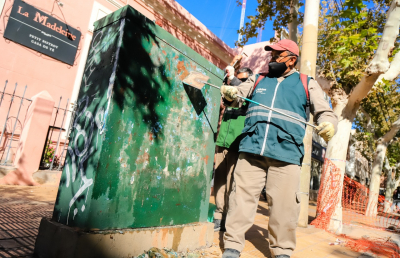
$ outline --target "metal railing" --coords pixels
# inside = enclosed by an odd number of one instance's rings
[[[6,93],[8,82],[6,79],[4,88],[2,92],[0,92],[1,95],[0,100],[0,107],[6,107],[6,115],[4,124],[1,128],[0,141],[0,155],[1,153],[0,161],[0,165],[8,166],[12,165],[12,159],[10,159],[10,149],[11,151],[13,141],[17,138],[19,139],[19,134],[15,134],[18,123],[22,132],[22,124],[19,119],[20,119],[20,113],[21,109],[24,104],[24,100],[31,104],[32,100],[25,98],[27,86],[25,86],[22,96],[16,95],[18,84],[16,83],[12,94]],[[17,107],[18,110],[16,116],[12,116],[11,113],[14,107]],[[4,105],[7,100],[6,99],[7,96],[11,98],[8,106]],[[18,106],[14,106],[17,98],[21,99]],[[15,120],[13,123],[13,119]]]
[[[27,86],[24,87],[23,92],[21,96],[16,93],[19,88],[17,82],[11,94],[6,92],[9,85],[7,80],[0,94],[0,166],[11,166],[13,165],[16,152],[28,110],[32,100],[25,97]],[[69,102],[68,98],[65,108],[61,107],[62,101],[61,96],[57,105],[54,109],[52,116],[53,120],[50,124],[44,144],[39,169],[60,170],[63,168],[68,145],[68,140],[75,114],[75,105]],[[21,108],[28,103],[27,107],[25,111]],[[64,129],[66,121],[68,121],[67,129]],[[60,136],[65,133],[64,137]]]
[[[70,103],[68,98],[65,108],[60,108],[62,97],[60,97],[57,107],[55,107],[55,114],[54,119],[52,123],[49,127],[42,155],[40,167],[41,169],[56,170],[62,170],[64,163],[66,154],[66,150],[69,143],[68,140],[75,114],[75,107],[71,102],[72,110],[68,109]],[[66,131],[64,128],[65,120],[69,117],[69,121],[68,126]],[[61,135],[66,132],[63,144],[61,141]],[[61,126],[56,126],[59,121],[61,120]],[[56,137],[58,141],[53,141],[54,137]],[[53,134],[57,133],[54,131],[58,131],[58,136]]]

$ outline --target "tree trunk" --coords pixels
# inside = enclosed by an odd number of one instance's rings
[[[377,206],[379,191],[380,179],[383,166],[384,156],[385,158],[387,148],[396,134],[400,128],[400,116],[392,125],[390,131],[386,133],[383,137],[378,140],[378,143],[374,157],[371,179],[369,197],[366,213],[367,216],[372,216],[372,217],[377,215]]]
[[[391,207],[393,203],[393,193],[397,186],[397,181],[395,178],[395,171],[394,169],[389,167],[389,168],[387,171],[387,179],[385,196],[384,211],[386,213],[392,212],[391,211]],[[386,162],[388,163],[387,159]]]
[[[354,89],[351,95],[348,97],[343,90],[337,89],[334,91],[331,99],[334,112],[338,116],[339,120],[337,132],[330,142],[329,142],[327,147],[326,158],[330,160],[335,165],[340,169],[339,182],[338,186],[340,189],[338,197],[339,199],[329,225],[329,230],[335,232],[340,233],[342,229],[342,211],[341,200],[346,158],[352,124],[355,117],[361,101],[368,93],[378,78],[381,73],[377,73],[363,77],[361,81]],[[323,195],[320,199],[324,199]]]
[[[366,126],[367,132],[372,133],[374,136],[375,139],[375,134],[374,127],[372,123],[372,119],[370,115],[361,107],[359,109],[367,120],[366,122]],[[374,143],[372,138],[370,138],[368,144],[369,149],[371,153],[371,155],[374,151],[373,147]],[[378,82],[380,77],[379,77],[377,81]],[[376,83],[375,84],[376,86]]]
[[[394,0],[388,14],[388,16],[379,46],[373,59],[366,70],[367,73],[355,87],[349,98],[341,98],[338,96],[347,94],[340,94],[331,100],[335,113],[339,116],[338,131],[328,145],[327,150],[326,157],[340,169],[340,180],[337,186],[340,190],[334,212],[331,218],[328,230],[341,234],[342,226],[342,211],[341,200],[345,167],[345,159],[348,146],[351,127],[357,111],[363,98],[365,98],[381,74],[386,72],[389,67],[388,55],[399,33],[400,13],[398,6],[400,0]],[[322,201],[325,196],[321,196]]]
[[[382,142],[379,142],[376,148],[376,153],[375,151],[371,175],[371,180],[369,188],[369,196],[368,203],[366,211],[366,216],[370,216],[375,217],[377,214],[377,206],[379,193],[381,173],[382,172],[383,162],[386,154],[387,144],[381,141]]]
[[[356,141],[353,136],[350,136],[350,139],[348,151],[348,160],[346,160],[345,167],[345,171],[347,175],[348,176],[352,179],[354,179],[354,178],[359,171],[356,171],[356,159],[355,155],[356,150],[355,141]],[[361,179],[361,176],[358,177]]]
[[[339,116],[338,130],[332,140],[328,144],[326,153],[325,157],[331,160],[341,171],[340,175],[336,175],[339,181],[338,180],[339,185],[335,184],[340,189],[337,197],[339,201],[332,216],[328,229],[336,232],[341,231],[342,227],[341,223],[342,211],[341,201],[343,182],[346,160],[348,146],[352,124],[354,114],[346,109],[348,105],[347,99],[348,100],[347,96],[344,91],[336,90],[334,94],[331,99],[333,106],[333,110]],[[321,186],[322,185],[326,187],[332,183],[330,182],[321,182]],[[324,196],[321,196],[321,205],[322,205],[329,200],[324,200]],[[322,178],[328,178],[323,175]]]

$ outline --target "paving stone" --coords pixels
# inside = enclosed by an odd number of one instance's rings
[[[56,197],[57,189],[53,190],[52,202],[49,201],[50,197],[46,189],[19,186],[14,189],[22,189],[21,194],[14,198],[7,198],[7,204],[1,201],[5,198],[0,198],[0,258],[33,257],[33,250],[41,217],[51,218],[53,209],[54,201]],[[363,254],[355,252],[343,246],[337,245],[332,246],[328,244],[335,241],[337,236],[311,226],[307,228],[297,228],[297,235],[298,244],[292,258],[310,258],[333,257],[337,258],[358,257],[369,257]],[[247,241],[240,258],[265,257],[270,258],[268,238],[268,204],[261,199],[258,207],[254,225],[246,234]],[[206,258],[217,258],[221,257],[223,249],[223,232],[215,232],[213,245],[204,251]],[[23,194],[26,188],[35,189],[37,195],[35,200],[26,198]],[[363,229],[363,234],[369,234],[372,236],[382,236],[388,232],[379,232],[368,229]],[[0,195],[7,195],[7,187],[0,186]],[[310,215],[315,216],[315,207],[309,207]],[[360,230],[353,229],[353,233],[359,234]],[[381,257],[379,256],[368,256],[371,257]],[[40,191],[44,192],[40,195]]]
[[[29,249],[32,249],[32,251],[35,243],[36,237],[35,235],[34,237],[30,237],[16,238],[15,239],[18,243]]]
[[[3,239],[1,240],[0,241],[0,249],[11,249],[19,247],[21,247],[21,244],[19,243],[14,239]]]
[[[56,191],[51,190],[54,194],[50,195],[53,201],[49,201],[48,187],[41,194],[42,188],[32,187],[13,186],[13,190],[20,189],[22,192],[14,191],[13,196],[17,198],[0,198],[0,258],[33,257],[34,246],[41,218],[44,217],[51,218],[52,215]],[[25,189],[35,189],[37,195],[37,200],[28,199],[24,194]],[[7,189],[11,186],[0,186],[0,195],[8,195]]]
[[[8,251],[4,250],[1,250],[0,248],[0,257],[3,258],[10,258],[15,257],[11,255]]]
[[[33,251],[27,248],[23,247],[19,248],[6,250],[4,251],[9,255],[11,255],[8,257],[24,257],[31,256],[33,255]]]
[[[1,231],[0,229],[0,240],[3,239],[8,239],[13,237],[5,231]]]
[[[6,231],[15,230],[30,229],[34,229],[39,227],[40,223],[38,222],[28,222],[26,223],[16,223],[0,224],[0,229]]]
[[[17,230],[5,231],[7,235],[11,236],[13,238],[24,237],[28,237],[37,236],[38,232],[38,228],[35,228],[31,229],[27,229]]]

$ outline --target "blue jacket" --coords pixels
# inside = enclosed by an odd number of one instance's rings
[[[245,152],[260,155],[293,164],[301,165],[304,154],[303,138],[304,138],[306,126],[299,122],[274,112],[268,110],[255,104],[251,103],[246,114],[245,126],[242,132],[244,134],[239,147],[239,152]],[[298,72],[295,72],[284,79],[280,84],[276,78],[272,78],[266,77],[259,82],[252,95],[252,100],[260,103],[295,117],[306,122],[306,113],[307,97]]]

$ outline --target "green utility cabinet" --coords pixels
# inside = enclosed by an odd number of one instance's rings
[[[182,84],[182,80],[192,71],[198,71],[210,77],[209,83],[222,84],[223,72],[200,55],[131,7],[127,6],[105,17],[96,23],[83,77],[68,147],[52,221],[83,230],[102,230],[170,226],[207,221],[209,198],[215,146],[214,140],[219,112],[220,92],[207,85],[201,90]]]

